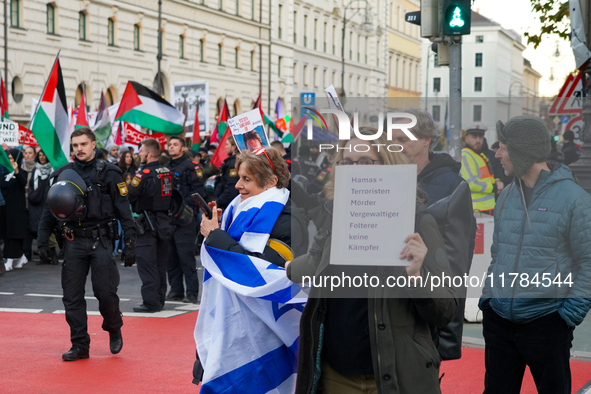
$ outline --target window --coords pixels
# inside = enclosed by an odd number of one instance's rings
[[[439,68],[440,66],[438,64],[438,55],[436,52],[434,55],[434,68]]]
[[[314,50],[317,50],[317,24],[318,20],[316,19],[314,19]]]
[[[85,41],[86,39],[86,14],[82,11],[80,12],[79,13],[79,40]]]
[[[377,67],[381,66],[380,65],[380,47],[381,49],[380,43],[380,39],[378,39],[377,42],[377,54],[376,59]]]
[[[482,77],[475,77],[474,82],[474,91],[477,92],[482,92]]]
[[[255,18],[255,0],[251,0],[251,17],[253,21]]]
[[[476,53],[475,56],[475,67],[482,67],[483,63],[483,54],[481,53]]]
[[[236,0],[236,15],[239,15],[240,7],[239,8],[240,2],[240,0]]]
[[[183,35],[179,35],[179,54],[180,58],[184,59],[185,57],[185,36]]]
[[[46,8],[47,10],[47,33],[50,34],[55,34],[55,7],[51,4],[47,4]]]
[[[397,20],[397,25],[396,29],[399,30],[400,30],[401,26],[401,18],[400,5],[397,5],[397,15],[396,22]]]
[[[441,79],[438,77],[433,79],[433,92],[436,93],[440,92],[441,88],[440,83],[441,85]]]
[[[318,69],[316,66],[313,70],[313,79],[314,87],[318,87],[319,86],[318,75]]]
[[[204,62],[205,60],[205,39],[201,38],[203,39],[200,39],[200,49],[199,47],[200,53],[200,62]]]
[[[160,39],[159,43],[162,55],[166,53],[166,31],[163,29],[161,29]]]
[[[353,34],[354,33],[350,32],[349,43],[349,59],[352,60],[352,52],[353,38]]]
[[[333,24],[332,33],[332,53],[334,56],[336,52],[335,49],[336,32],[336,28]]]
[[[393,61],[393,57],[390,55],[388,59],[388,66],[387,81],[388,85],[392,86],[392,75]]]
[[[434,105],[432,108],[432,113],[433,121],[435,122],[439,122],[440,120],[440,105]]]
[[[480,105],[474,105],[473,108],[473,120],[474,122],[478,122],[482,121],[482,106]]]
[[[398,87],[399,85],[399,75],[400,71],[399,69],[400,63],[400,59],[401,58],[397,57],[396,61],[395,78],[394,85]]]
[[[222,66],[223,64],[223,46],[220,42],[220,44],[218,44],[218,65]]]
[[[361,42],[361,36],[358,36],[357,39],[357,62],[358,62],[362,61],[360,60]]]
[[[483,43],[483,37],[482,35],[478,35],[476,36],[475,37],[475,42],[478,43]]]
[[[16,103],[20,103],[22,100],[24,95],[23,90],[23,84],[21,80],[18,76],[15,76],[12,81],[11,88],[12,86],[11,92],[12,90],[12,96],[15,102]]]
[[[303,46],[306,47],[307,47],[307,20],[308,16],[306,15],[304,15],[304,29],[303,27],[304,33],[304,41]]]
[[[141,50],[141,46],[140,42],[141,38],[140,36],[141,32],[141,29],[139,25],[135,23],[134,28],[134,50],[139,51]]]
[[[294,62],[293,71],[293,82],[294,84],[298,84],[299,82],[299,75],[298,71],[299,71],[298,67],[298,63],[296,62]]]
[[[10,5],[10,25],[13,27],[21,27],[20,19],[21,15],[21,0],[11,0]]]
[[[236,47],[235,50],[235,68],[240,68],[240,52],[239,47]]]
[[[327,86],[331,84],[329,82],[328,84],[327,75],[327,71],[325,68],[323,71],[323,77],[322,82],[323,86]]]
[[[368,39],[366,36],[365,40],[364,51],[364,61],[366,65],[368,62]]]
[[[280,55],[278,58],[278,77],[281,77],[282,62],[282,58]]]
[[[296,31],[297,19],[297,13],[298,12],[294,11],[294,25],[293,42],[295,44],[297,44],[297,35]]]
[[[281,3],[278,7],[278,38],[281,39],[282,37],[282,7]]]
[[[326,54],[327,48],[327,22],[324,22],[323,39],[323,50]]]
[[[219,0],[219,10],[223,10],[223,0]]]
[[[108,21],[108,45],[110,46],[114,46],[115,44],[115,22],[113,18],[109,18]]]
[[[308,67],[309,66],[305,65],[303,67],[303,84],[307,86],[309,81],[308,72]]]
[[[250,67],[251,71],[255,71],[255,52],[253,49],[250,54]]]

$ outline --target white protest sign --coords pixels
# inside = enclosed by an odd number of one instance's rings
[[[264,131],[264,124],[259,109],[258,108],[234,117],[228,120],[228,125],[236,142],[236,144],[240,151],[245,150],[253,151],[265,147],[269,146],[268,140]]]
[[[5,143],[9,146],[19,146],[19,129],[17,123],[9,121],[2,121],[0,124],[0,142]]]
[[[416,200],[416,165],[350,165],[335,167],[335,184],[330,265],[394,266],[409,266],[410,262],[398,258],[405,245],[404,239],[414,231]]]

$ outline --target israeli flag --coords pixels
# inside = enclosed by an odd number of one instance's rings
[[[305,298],[298,285],[291,282],[287,277],[284,269],[259,258],[209,247],[204,242],[201,251],[201,262],[205,269],[202,300],[194,333],[199,357],[204,369],[204,374],[200,394],[217,393],[237,394],[244,393],[294,393],[295,387],[300,316],[304,306]],[[224,213],[222,219],[222,229],[226,231],[248,251],[262,253],[274,225],[289,198],[289,190],[272,188],[241,203],[240,196],[236,197]]]

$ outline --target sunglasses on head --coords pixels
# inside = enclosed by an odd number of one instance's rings
[[[261,148],[252,152],[256,155],[254,156],[260,156],[264,154],[267,158],[274,171],[275,175],[277,175],[276,170],[271,160],[266,152],[266,149],[264,148]]]

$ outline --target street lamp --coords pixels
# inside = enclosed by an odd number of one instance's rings
[[[514,85],[520,85],[522,89],[523,87],[523,86],[521,82],[515,81],[510,84],[508,94],[508,117],[507,121],[508,121],[512,118],[510,118],[511,104],[511,90]]]
[[[345,40],[346,26],[347,22],[353,18],[360,11],[364,10],[365,14],[364,21],[362,25],[362,32],[368,36],[372,33],[373,29],[373,25],[370,18],[370,5],[368,0],[352,0],[344,7],[343,17],[342,40],[341,54],[342,56],[342,69],[341,82],[342,94],[345,95],[344,83],[345,79]],[[349,8],[354,11],[355,11],[348,21],[346,14]],[[353,7],[354,2],[355,4],[361,2],[365,3],[365,6],[359,6]]]

